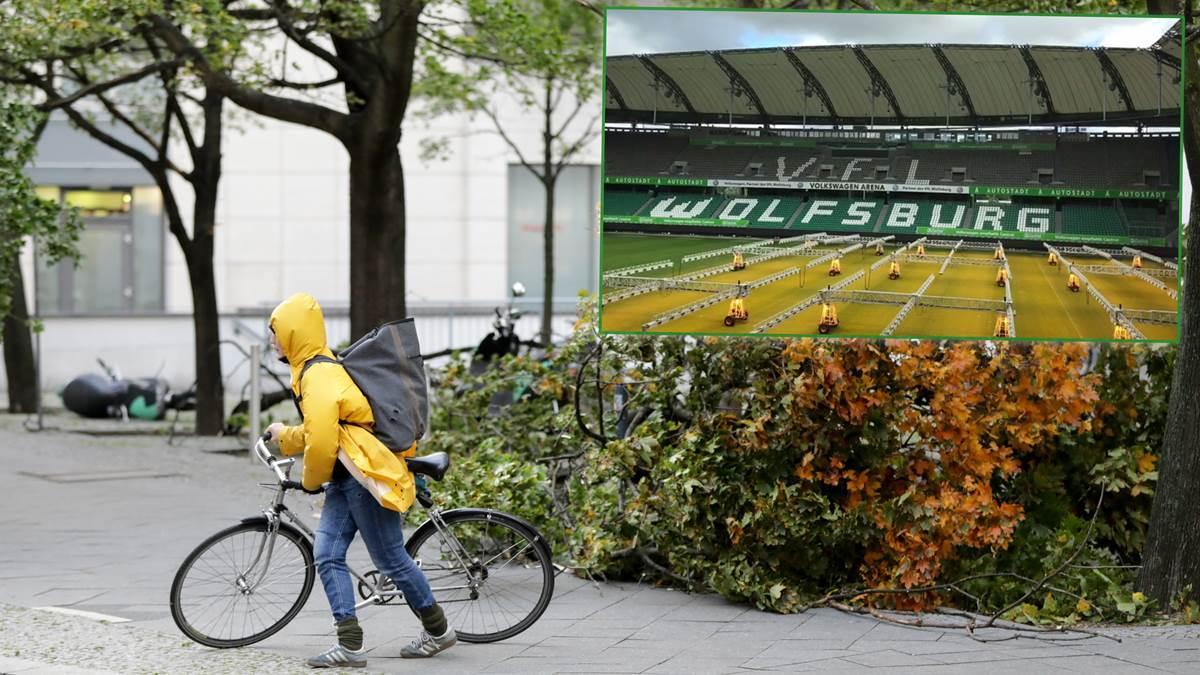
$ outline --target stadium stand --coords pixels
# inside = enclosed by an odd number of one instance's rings
[[[685,220],[713,218],[719,209],[726,201],[724,197],[691,193],[659,193],[651,202],[642,208],[639,215],[647,217]]]
[[[726,201],[714,216],[719,220],[748,220],[751,227],[782,228],[791,220],[792,216],[801,205],[802,199],[794,197],[778,197],[757,196],[745,198],[733,198]]]
[[[1041,149],[917,148],[907,143],[880,143],[856,146],[832,139],[818,141],[815,147],[751,145],[721,145],[711,137],[698,137],[691,143],[685,134],[610,132],[606,135],[606,176],[664,176],[677,175],[721,179],[759,178],[779,180],[779,162],[782,157],[784,178],[794,180],[876,181],[905,182],[915,162],[917,169],[912,178],[934,184],[959,183],[1024,187],[1038,185],[1079,188],[1171,189],[1179,184],[1178,138],[1170,136],[1114,137],[1067,134],[1060,137],[1053,151]],[[758,172],[748,171],[757,164]]]
[[[1036,168],[1043,166],[1053,166],[1053,162],[1047,162],[1045,156],[1050,153],[997,150],[935,150],[913,149],[908,152],[908,156],[920,162],[918,175],[936,183],[958,182],[1021,186],[1036,183]],[[964,179],[956,180],[954,169],[964,169]]]
[[[669,176],[673,160],[690,147],[688,137],[684,134],[641,133],[633,134],[605,134],[605,175],[624,176]]]
[[[1120,205],[1127,222],[1127,230],[1131,236],[1144,237],[1163,237],[1168,230],[1176,227],[1176,219],[1171,211],[1160,215],[1156,207],[1127,202]]]
[[[1128,233],[1120,218],[1120,214],[1110,201],[1106,204],[1099,204],[1094,202],[1078,203],[1068,203],[1063,206],[1063,234],[1088,234],[1126,236]]]
[[[937,224],[964,228],[969,226],[971,215],[968,202],[942,201],[907,197],[900,199],[896,199],[888,208],[881,222],[879,232],[887,234],[906,233],[913,233],[915,227],[931,226],[936,217]]]
[[[635,215],[641,207],[647,203],[649,196],[647,192],[643,191],[632,192],[628,191],[604,190],[604,205],[605,213],[609,215]]]
[[[1006,237],[1045,233],[1061,236],[1124,236],[1171,239],[1176,228],[1174,210],[1159,214],[1157,207],[1142,202],[1107,200],[1063,200],[1060,217],[1053,201],[1030,199],[1012,202],[927,197],[893,194],[887,204],[882,192],[851,199],[834,192],[816,192],[801,196],[749,194],[738,198],[692,192],[661,192],[652,198],[649,190],[608,190],[604,195],[607,216],[635,216],[685,224],[704,219],[707,226],[722,221],[731,226],[812,232],[871,233],[899,235],[938,234]]]
[[[810,231],[845,232],[869,232],[873,227],[879,212],[884,206],[882,200],[856,199],[843,199],[815,197],[801,205],[789,228]]]

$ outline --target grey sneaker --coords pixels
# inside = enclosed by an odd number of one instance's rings
[[[447,628],[447,632],[441,636],[433,636],[423,629],[415,640],[401,650],[401,657],[406,658],[424,658],[431,657],[457,643],[457,637],[453,628]]]
[[[366,652],[365,648],[355,651],[346,648],[336,643],[334,646],[322,653],[306,660],[307,665],[314,668],[330,668],[353,667],[361,668],[367,666]]]

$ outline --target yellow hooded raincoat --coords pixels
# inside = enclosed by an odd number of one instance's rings
[[[270,324],[291,367],[293,392],[301,397],[303,424],[284,428],[278,439],[281,452],[287,456],[303,453],[303,486],[311,490],[330,480],[340,447],[363,474],[394,488],[381,499],[385,507],[398,511],[407,511],[415,500],[415,484],[402,458],[415,453],[415,445],[402,453],[393,453],[368,430],[375,422],[367,399],[340,365],[326,362],[314,363],[304,375],[301,391],[300,373],[305,362],[317,355],[334,357],[327,343],[322,310],[314,298],[299,292],[283,302],[271,313]]]

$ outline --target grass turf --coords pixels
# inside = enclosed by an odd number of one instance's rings
[[[1113,326],[1103,307],[1083,289],[1077,293],[1071,292],[1066,286],[1068,275],[1064,265],[1052,266],[1047,263],[1045,256],[1018,254],[1008,256],[1013,275],[1013,292],[1016,334],[1018,338],[1067,338],[1112,339]]]
[[[666,260],[674,260],[678,266],[681,257],[688,255],[759,241],[755,239],[728,237],[691,237],[679,235],[651,235],[620,233],[605,233],[603,237],[603,252],[601,268],[605,271]],[[686,264],[681,270],[665,269],[646,272],[643,276],[664,276],[701,269],[732,259],[732,255],[711,258]]]
[[[1066,268],[1048,266],[1045,253],[1008,251],[1018,338],[1083,339],[1111,339],[1113,327],[1102,306],[1085,292],[1073,293],[1066,288]],[[798,275],[753,290],[745,302],[751,318],[727,328],[722,324],[729,304],[726,300],[653,329],[657,333],[745,334],[761,322],[879,260],[872,249],[850,253],[842,259],[843,276],[827,277],[828,263],[806,271],[803,286]],[[948,266],[944,274],[936,274],[948,251],[928,248],[928,263],[903,263],[901,280],[888,281],[886,264],[847,288],[913,293],[930,274],[936,275],[926,295],[1003,300],[1004,289],[995,285],[996,266]],[[605,270],[730,246],[752,240],[728,238],[611,234],[605,236]],[[985,310],[956,310],[918,306],[897,329],[896,337],[990,337],[998,314]],[[635,331],[660,312],[678,308],[705,296],[699,292],[673,291],[647,294],[604,307],[604,330]],[[1176,310],[1176,305],[1164,292],[1133,276],[1089,275],[1089,279],[1108,300],[1133,308]],[[899,311],[899,306],[850,303],[838,305],[840,325],[831,335],[877,335]],[[721,283],[748,282],[812,261],[811,257],[791,256],[753,265],[742,271],[717,274],[703,280]],[[770,330],[773,335],[815,335],[820,313],[819,304],[792,317]],[[1175,326],[1138,325],[1148,339],[1175,339]],[[992,259],[991,251],[960,250],[954,258]],[[722,256],[693,263],[690,272],[727,263]],[[1079,264],[1104,264],[1102,259],[1068,257]],[[610,246],[618,241],[613,249],[618,259],[610,259]],[[837,248],[819,247],[818,255]],[[1160,265],[1146,260],[1147,267]]]

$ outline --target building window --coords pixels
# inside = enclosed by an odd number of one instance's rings
[[[50,266],[38,265],[37,276],[38,312],[43,315],[64,314],[119,314],[160,312],[164,308],[163,285],[163,233],[161,199],[157,189],[149,187],[107,188],[100,189],[42,186],[39,190],[40,196],[77,208],[83,224],[79,242],[80,259],[77,265],[69,260]]]

